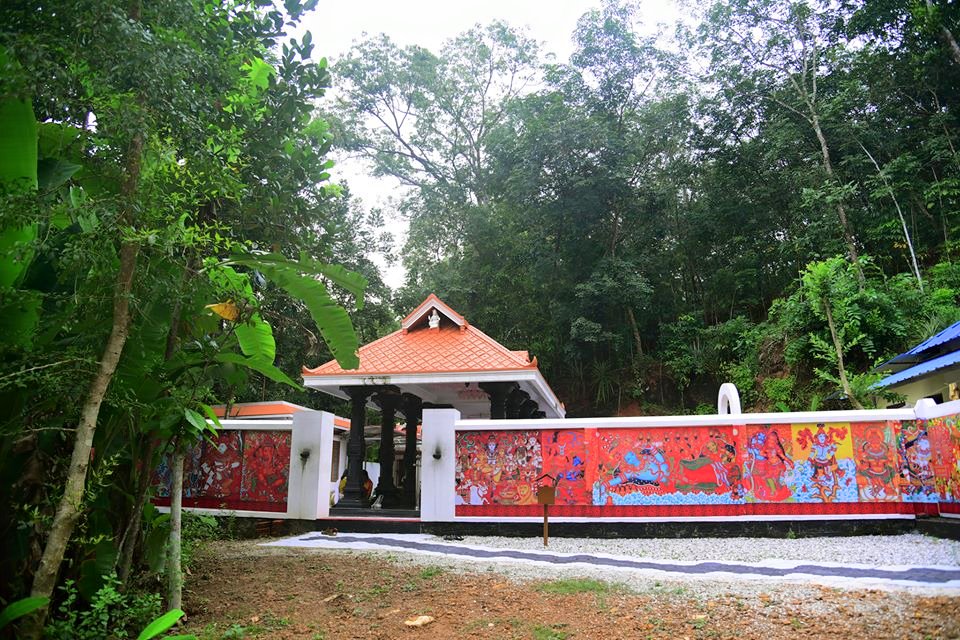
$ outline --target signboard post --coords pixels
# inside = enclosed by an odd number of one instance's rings
[[[543,526],[543,542],[545,547],[548,546],[548,509],[550,505],[555,503],[556,487],[559,481],[559,477],[555,477],[545,474],[536,479],[539,485],[537,493],[538,503],[543,505],[543,515],[544,519]],[[539,484],[545,478],[549,478],[552,484]]]

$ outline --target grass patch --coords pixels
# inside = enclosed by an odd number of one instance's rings
[[[563,579],[542,583],[535,588],[543,593],[560,594],[566,595],[570,594],[587,593],[606,594],[619,590],[615,585],[598,580],[582,578],[575,578],[571,579]]]
[[[429,579],[435,577],[444,573],[444,569],[442,567],[434,566],[428,566],[421,570],[420,575],[420,579]]]
[[[559,628],[560,625],[545,626],[541,625],[535,625],[532,630],[532,636],[534,640],[565,640],[570,637],[569,633]]]

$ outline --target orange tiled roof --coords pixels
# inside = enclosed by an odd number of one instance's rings
[[[225,416],[226,407],[223,405],[218,405],[211,407],[216,415],[220,418],[226,417],[233,418],[238,418],[253,417],[275,415],[291,415],[300,411],[309,410],[305,407],[283,401],[275,402],[238,403],[230,406],[230,416]]]
[[[373,375],[492,371],[537,369],[536,359],[531,360],[527,351],[510,351],[457,315],[463,326],[441,321],[440,327],[432,329],[418,322],[410,329],[402,329],[361,347],[359,351],[360,367],[353,370],[343,370],[334,359],[315,368],[303,367],[303,376]],[[416,309],[422,316],[429,307],[424,305],[433,300],[440,301],[432,295]]]

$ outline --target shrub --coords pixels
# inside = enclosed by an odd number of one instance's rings
[[[121,593],[118,589],[121,584],[114,573],[105,577],[103,585],[94,595],[87,608],[81,609],[77,588],[74,580],[68,580],[59,588],[65,596],[55,615],[46,626],[44,637],[53,640],[118,640],[136,636],[140,630],[163,612],[161,595],[152,593]]]

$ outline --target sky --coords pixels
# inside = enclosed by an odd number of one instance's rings
[[[347,2],[323,3],[318,10],[304,17],[303,28],[312,32],[316,56],[324,56],[334,62],[349,50],[353,42],[362,39],[364,33],[371,35],[385,33],[400,46],[416,44],[437,52],[442,43],[477,24],[486,24],[498,18],[515,27],[527,28],[528,35],[541,42],[543,53],[553,53],[560,62],[567,61],[573,48],[571,37],[579,17],[589,10],[600,6],[600,0],[352,0]],[[332,173],[334,181],[349,183],[352,194],[360,200],[364,208],[381,207],[389,220],[386,230],[395,234],[397,250],[402,246],[406,223],[393,214],[390,198],[400,186],[393,180],[373,177],[363,161],[333,154],[337,164]],[[672,23],[679,13],[674,0],[640,0],[644,25],[651,29],[658,23]],[[403,283],[404,273],[400,264],[388,268],[380,256],[372,256],[381,268],[387,285],[395,289]]]

